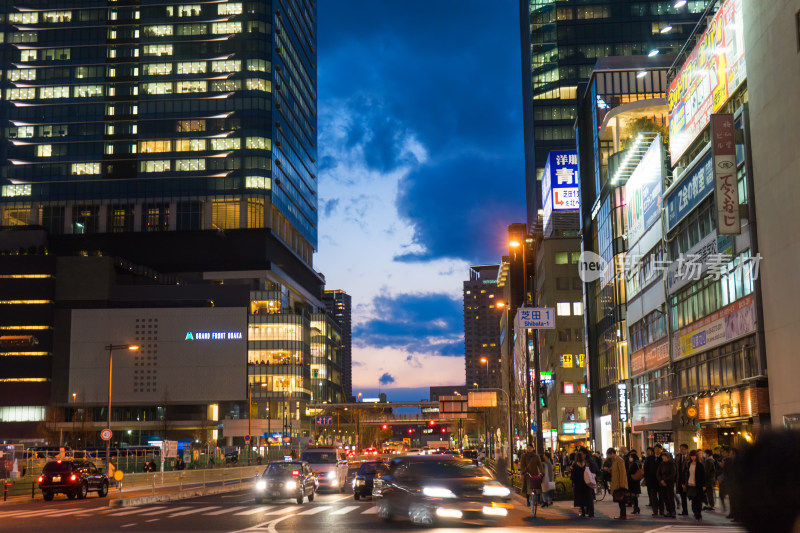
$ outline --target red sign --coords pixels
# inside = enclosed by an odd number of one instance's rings
[[[106,428],[101,431],[101,438],[106,441],[110,440],[112,437],[112,432],[110,429]]]
[[[729,114],[712,114],[711,119],[712,151],[713,157],[713,169],[715,185],[718,235],[735,235],[741,233],[737,176],[735,131],[733,115]]]

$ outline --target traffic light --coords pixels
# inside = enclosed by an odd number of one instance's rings
[[[433,427],[435,425],[435,421],[433,420],[429,420],[428,425],[429,423],[429,426]]]
[[[446,428],[444,427],[441,428],[441,433],[443,433],[443,434],[447,432]]]
[[[415,431],[411,428],[409,428],[408,431],[409,434],[413,434],[414,432]]]
[[[539,399],[540,406],[543,408],[547,407],[546,402],[546,400],[544,396],[541,396]]]

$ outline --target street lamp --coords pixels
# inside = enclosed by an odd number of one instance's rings
[[[75,432],[75,428],[77,415],[76,406],[76,397],[77,393],[72,393],[73,403],[73,409],[72,418],[73,424],[72,433],[73,447],[77,449],[77,442]]]
[[[118,345],[111,344],[104,346],[107,351],[108,349],[109,361],[108,401],[107,414],[107,428],[110,432],[111,426],[111,405],[113,361],[113,351],[126,349],[130,351],[135,351],[139,350],[139,346],[134,344],[122,344]],[[109,437],[106,441],[106,469],[107,475],[111,475],[110,470],[110,451],[111,437],[109,434]]]
[[[489,380],[489,375],[488,360],[486,357],[482,357],[481,359],[480,357],[480,363],[486,365],[486,384],[487,388],[490,385]]]
[[[251,421],[252,415],[252,391],[254,383],[248,383],[248,435],[252,441]],[[245,444],[248,446],[248,453],[247,457],[248,465],[249,467],[251,463],[251,456],[252,446],[249,442]],[[267,382],[263,382],[259,385],[263,388],[267,388]]]

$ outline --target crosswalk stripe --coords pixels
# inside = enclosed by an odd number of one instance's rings
[[[192,514],[207,511],[214,510],[219,508],[219,506],[210,506],[208,507],[202,507],[194,509],[191,509],[169,515],[170,518]]]
[[[258,513],[263,512],[272,508],[274,507],[272,506],[260,506],[249,510],[235,513],[238,516],[246,516]]]
[[[50,509],[46,510],[30,511],[19,513],[13,516],[13,518],[26,518],[39,516],[51,514],[54,516],[58,516],[60,512],[60,509]]]
[[[307,510],[297,513],[300,515],[312,515],[331,509],[331,506],[320,506],[316,507],[313,507]]]
[[[266,515],[281,515],[290,513],[300,509],[299,508],[295,506],[290,506],[284,508],[275,510],[264,513]]]
[[[352,511],[361,507],[362,506],[355,505],[353,506],[346,506],[337,510],[330,514],[335,515],[341,515],[346,514]]]
[[[115,516],[125,516],[139,513],[147,511],[152,509],[153,508],[148,508],[144,507],[146,508],[134,508],[117,513],[115,513]],[[162,509],[160,506],[159,508],[155,508],[158,509]]]
[[[245,506],[237,506],[233,507],[230,507],[215,511],[207,513],[204,513],[204,515],[209,516],[215,516],[224,514],[232,512],[245,508]]]
[[[157,508],[160,510],[153,511],[148,514],[149,515],[163,514],[165,513],[178,511],[191,508],[188,506],[179,506],[177,507]],[[150,508],[145,508],[145,510],[150,510]],[[113,516],[118,516],[117,514]]]
[[[368,509],[362,512],[361,514],[377,514],[378,510],[377,506],[373,506]]]

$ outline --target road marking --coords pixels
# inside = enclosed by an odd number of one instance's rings
[[[274,507],[272,506],[260,506],[249,510],[235,513],[238,516],[246,516],[251,515],[265,511],[270,509]]]
[[[336,502],[349,499],[352,499],[352,495],[341,495],[337,497],[326,498],[325,497],[323,501],[326,503],[331,502]]]
[[[217,509],[220,507],[218,506],[210,506],[208,507],[204,507],[193,509],[188,510],[172,514],[169,516],[170,518],[187,515]]]
[[[298,513],[298,515],[312,515],[331,509],[331,506],[320,506],[316,507],[313,507],[305,511]]]
[[[137,523],[132,523],[128,524],[120,526],[121,528],[125,528],[130,527],[137,525]]]
[[[161,514],[187,509],[191,508],[190,507],[184,506],[181,506],[172,508],[169,507],[165,508],[148,513],[151,515]],[[145,510],[149,510],[149,508],[145,508]],[[114,515],[117,516],[119,515]]]
[[[203,513],[207,516],[214,516],[228,513],[239,510],[244,508],[244,506],[234,506],[236,507],[231,507],[222,509],[220,510],[207,513]]]
[[[157,521],[161,520],[158,518],[154,518],[156,519],[151,519],[144,521],[148,523]]]
[[[130,509],[119,513],[116,513],[115,516],[125,516],[134,514],[146,511],[149,508],[128,508]]]
[[[368,515],[369,514],[377,514],[378,510],[378,508],[377,506],[373,506],[368,509],[364,511],[361,513],[360,514]]]
[[[353,506],[347,506],[339,509],[330,514],[335,515],[341,515],[346,514],[356,509],[362,508],[360,507],[362,506],[355,505]]]
[[[264,513],[266,515],[281,515],[289,513],[291,513],[300,509],[299,507],[294,506],[290,506],[284,508]]]

